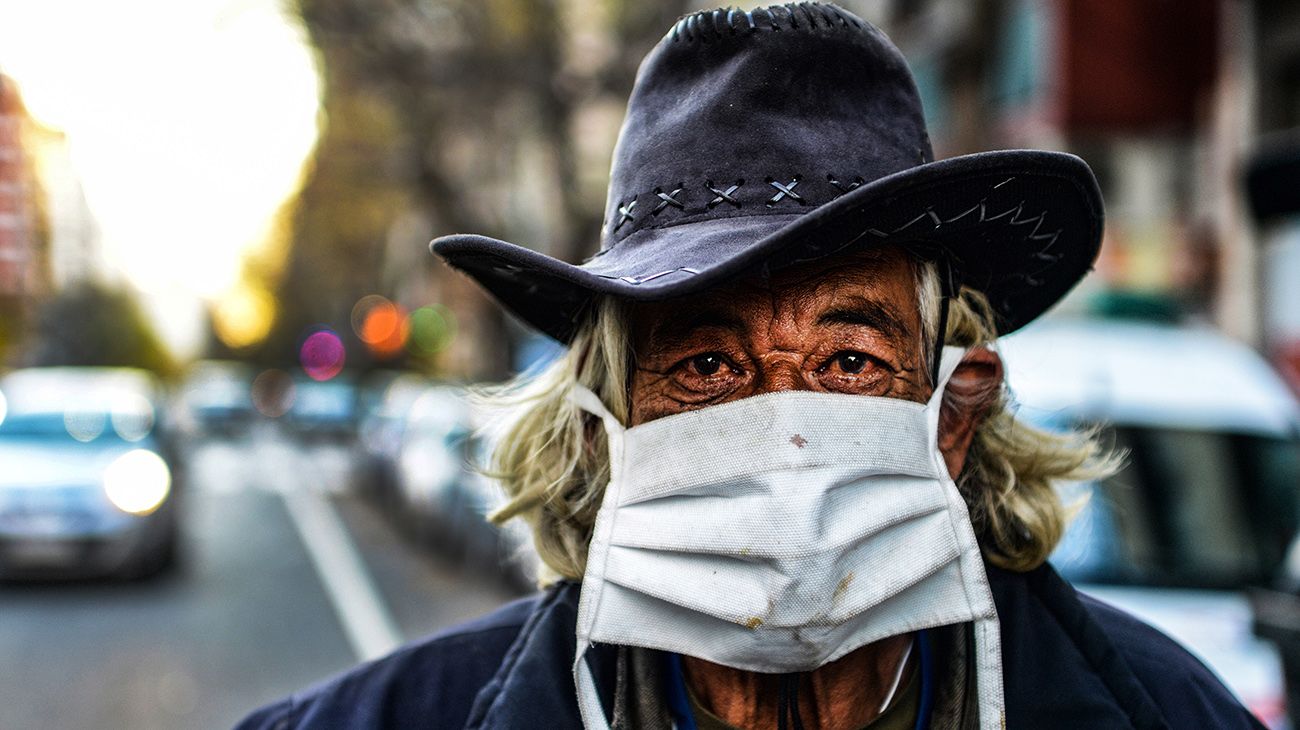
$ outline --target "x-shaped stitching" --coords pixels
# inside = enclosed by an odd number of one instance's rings
[[[740,187],[742,183],[738,182],[730,186],[724,191],[718,187],[714,187],[712,180],[705,182],[707,189],[717,196],[708,203],[706,207],[711,208],[725,201],[731,203],[737,208],[741,207],[740,202],[732,196]]]
[[[682,188],[678,187],[670,193],[665,193],[657,188],[654,191],[655,195],[660,198],[659,204],[652,210],[652,214],[656,215],[668,206],[671,205],[679,209],[684,209],[684,205],[675,197],[682,192]]]
[[[628,203],[620,203],[618,210],[620,218],[614,228],[615,232],[625,223],[634,220],[634,216],[631,214],[637,203],[635,198]]]
[[[767,206],[773,206],[785,197],[789,198],[800,203],[804,203],[804,198],[793,190],[797,186],[800,181],[798,177],[794,177],[789,184],[783,184],[778,181],[769,179],[767,182],[779,192],[767,201]]]
[[[863,184],[864,180],[860,177],[856,177],[851,183],[845,184],[837,180],[831,175],[828,174],[827,178],[829,183],[838,190],[840,195],[848,193]]]

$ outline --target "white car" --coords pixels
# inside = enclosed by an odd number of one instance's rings
[[[1287,727],[1282,666],[1276,647],[1252,634],[1252,612],[1244,589],[1274,582],[1300,521],[1300,406],[1276,373],[1251,349],[1211,330],[1119,321],[1048,321],[1001,340],[1000,347],[1020,415],[1042,427],[1095,426],[1128,456],[1121,472],[1101,483],[1066,485],[1064,497],[1082,506],[1051,562],[1083,591],[1134,614],[1178,640],[1216,672],[1247,707],[1272,728]]]
[[[158,425],[160,388],[156,378],[146,372],[122,368],[23,368],[0,378],[0,524],[0,575],[11,577],[81,576],[112,574],[139,578],[172,566],[179,534],[175,464],[167,439]]]
[[[435,542],[444,545],[458,545],[465,532],[460,485],[469,470],[469,455],[466,448],[466,440],[469,435],[469,408],[462,390],[451,386],[433,385],[425,389],[413,403],[408,411],[396,457],[397,487],[407,508],[426,521],[440,536]]]
[[[486,415],[471,403],[465,388],[447,385],[431,385],[424,389],[407,411],[396,457],[396,482],[405,514],[422,537],[443,550],[472,563],[503,572],[504,577],[520,588],[534,584],[537,572],[528,531],[520,519],[498,528],[487,521],[487,516],[504,502],[501,485],[481,472],[491,451],[492,438],[484,429]]]

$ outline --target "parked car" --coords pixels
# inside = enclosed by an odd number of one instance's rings
[[[172,565],[178,544],[177,475],[171,448],[162,433],[159,383],[152,375],[139,370],[91,368],[34,368],[15,371],[0,379],[0,539],[0,573],[8,577],[107,574],[142,577]]]
[[[417,374],[385,372],[368,376],[362,383],[359,400],[358,433],[353,481],[358,492],[369,496],[387,507],[396,509],[400,501],[396,474],[398,453],[411,406],[432,383],[428,378]]]
[[[396,508],[406,525],[421,541],[453,557],[499,573],[508,583],[525,590],[536,581],[536,562],[529,531],[520,520],[501,527],[489,523],[486,516],[503,503],[504,496],[498,483],[483,473],[492,446],[482,431],[482,418],[462,387],[430,383],[426,381],[412,400],[405,400],[411,393],[392,393],[398,403],[408,402],[392,451]]]
[[[443,549],[463,555],[477,551],[477,534],[471,525],[464,484],[470,470],[469,436],[471,431],[468,406],[461,388],[442,385],[432,385],[424,389],[408,410],[396,456],[396,483],[406,514],[422,537]]]
[[[306,378],[295,379],[289,406],[281,420],[301,438],[317,440],[348,441],[356,434],[357,392],[354,384],[349,378],[337,377],[327,381],[318,381]]]
[[[1140,617],[1180,641],[1210,666],[1249,709],[1272,728],[1286,727],[1283,675],[1277,648],[1253,635],[1247,588],[1272,582],[1300,523],[1300,406],[1276,373],[1252,349],[1209,330],[1117,321],[1047,321],[1004,339],[1001,346],[1011,388],[1023,417],[1044,427],[1101,427],[1103,438],[1128,455],[1120,472],[1099,483],[1067,485],[1064,497],[1080,508],[1051,561],[1082,590]]]
[[[489,466],[494,437],[486,432],[483,413],[471,406],[470,421],[473,427],[469,449],[471,467],[465,477],[462,488],[469,495],[464,502],[469,506],[475,525],[485,536],[479,561],[501,570],[509,585],[523,592],[535,590],[539,574],[540,558],[536,552],[529,526],[523,519],[512,519],[502,525],[494,525],[487,520],[487,516],[505,504],[506,498],[500,483],[484,472]]]
[[[177,416],[183,431],[190,436],[230,438],[244,435],[256,417],[251,395],[252,369],[243,363],[210,360],[199,362],[192,366],[178,393]]]

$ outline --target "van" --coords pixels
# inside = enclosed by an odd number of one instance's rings
[[[1271,584],[1280,572],[1300,521],[1300,403],[1258,353],[1209,329],[1130,321],[1047,320],[999,341],[1014,404],[1023,420],[1047,429],[1098,428],[1105,443],[1127,455],[1118,474],[1096,483],[1062,485],[1062,499],[1078,509],[1051,561],[1060,573],[1082,591],[1129,612],[1173,637],[1204,661],[1260,720],[1272,728],[1287,727],[1282,666],[1276,647],[1254,635],[1247,588]]]

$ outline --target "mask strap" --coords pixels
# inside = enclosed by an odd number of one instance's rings
[[[586,659],[595,608],[588,603],[593,599],[586,591],[586,581],[584,581],[584,592],[580,600],[577,621],[577,642],[573,672],[579,707],[584,726],[590,730],[606,730],[610,725],[602,706],[591,669]],[[607,489],[606,500],[616,493],[616,486],[621,464],[624,427],[605,406],[596,394],[584,386],[575,385],[568,394],[568,400],[580,409],[600,419],[607,435],[610,464],[610,485]],[[588,560],[603,560],[597,553],[603,553],[608,531],[604,526],[605,521],[598,515]]]
[[[611,436],[624,430],[623,426],[604,405],[598,396],[585,386],[574,385],[568,395],[568,400],[582,410],[600,419],[605,427],[607,434]]]
[[[939,386],[940,362],[944,348],[949,315],[950,301],[956,296],[959,286],[956,280],[956,273],[947,254],[940,256],[937,265],[940,288],[940,309],[934,347],[932,351],[931,380],[937,390]]]
[[[621,470],[621,465],[623,446],[623,435],[627,429],[604,405],[599,396],[584,386],[576,385],[569,392],[568,399],[580,409],[600,419],[606,432],[610,466],[610,477],[612,482],[617,479]]]
[[[956,346],[945,346],[941,351],[937,352],[934,359],[936,364],[935,373],[935,386],[927,406],[936,409],[941,404],[943,395],[948,383],[967,352],[967,348]]]
[[[610,728],[610,724],[603,710],[593,675],[585,657],[586,651],[589,645],[585,640],[580,640],[574,666],[574,676],[580,713],[584,727],[588,730],[606,730]]]

